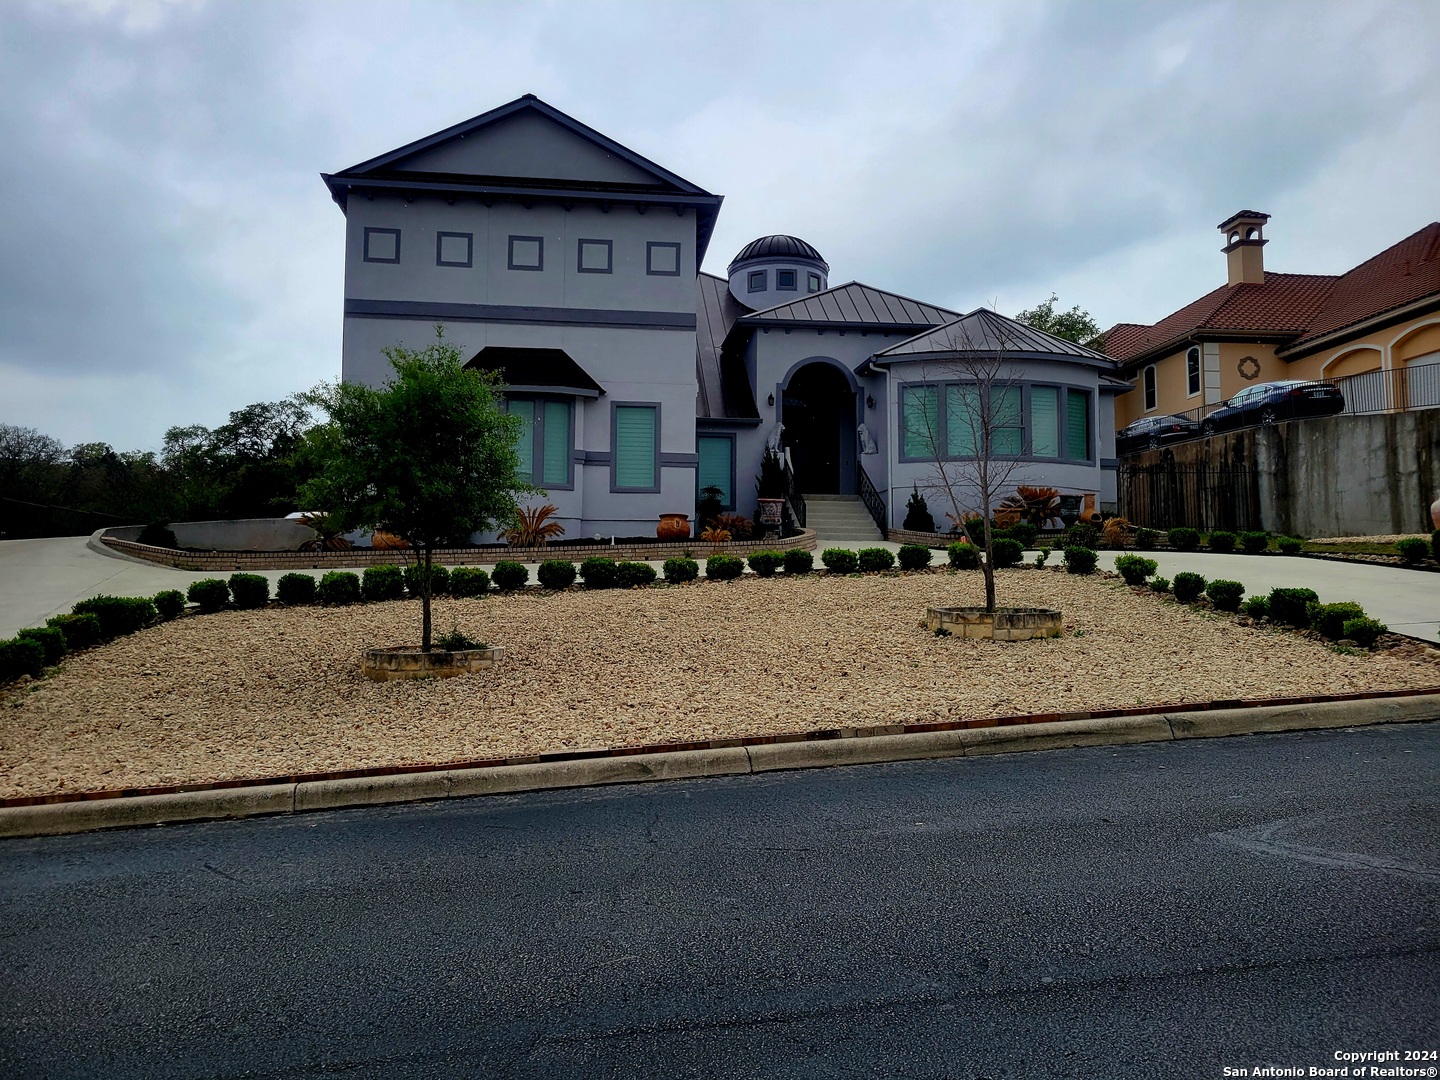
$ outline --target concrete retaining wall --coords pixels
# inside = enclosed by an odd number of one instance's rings
[[[1232,432],[1130,456],[1125,464],[1138,466],[1174,464],[1221,469],[1241,465],[1257,472],[1262,528],[1273,532],[1309,536],[1370,535],[1432,531],[1428,507],[1440,494],[1440,408],[1398,413],[1327,417]]]
[[[293,519],[277,518],[262,518],[172,523],[170,527],[180,547],[209,551],[294,552],[304,543],[315,538],[317,534],[313,529]],[[103,530],[103,538],[135,542],[143,530],[143,526],[127,526]]]

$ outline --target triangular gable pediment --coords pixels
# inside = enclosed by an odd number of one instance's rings
[[[501,178],[582,185],[613,185],[667,192],[704,193],[701,189],[535,98],[529,95],[506,105],[343,171],[347,176],[388,175]]]

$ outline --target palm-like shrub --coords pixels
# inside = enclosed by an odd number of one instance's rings
[[[1123,549],[1128,545],[1131,531],[1130,523],[1124,517],[1112,517],[1105,521],[1102,531],[1102,540],[1107,548],[1116,549]]]
[[[550,540],[564,535],[564,528],[556,521],[547,520],[558,513],[558,508],[550,503],[537,507],[523,507],[518,510],[516,524],[503,531],[502,535],[510,545],[520,547],[532,547],[543,546]]]
[[[997,507],[996,516],[999,520],[1013,516],[1015,520],[1027,522],[1039,529],[1059,516],[1059,490],[1049,487],[1034,487],[1020,484],[1012,495],[1006,497]]]

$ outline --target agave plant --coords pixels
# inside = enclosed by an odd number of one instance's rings
[[[564,534],[564,527],[557,522],[546,520],[558,512],[558,507],[549,503],[539,507],[526,507],[519,510],[517,524],[501,533],[511,546],[527,547],[544,546],[548,540],[558,538]]]
[[[753,533],[753,524],[750,519],[739,514],[727,513],[720,515],[714,519],[713,523],[715,527],[730,534],[727,539],[732,537],[741,540],[750,538]]]
[[[1006,517],[1014,516],[1012,521],[1024,520],[1040,529],[1059,516],[1059,491],[1053,488],[1019,485],[1015,492],[1000,503],[996,513],[997,520],[1001,519],[1002,514]]]
[[[700,538],[702,541],[715,543],[727,542],[731,540],[731,533],[726,529],[713,525],[705,528],[702,532]]]

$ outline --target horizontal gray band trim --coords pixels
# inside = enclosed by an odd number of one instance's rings
[[[570,387],[561,385],[533,385],[507,384],[504,389],[508,393],[525,393],[561,395],[598,399],[600,392],[587,388]]]
[[[596,451],[584,450],[577,452],[581,461],[586,465],[603,465],[607,466],[611,464],[612,457],[610,451]]]
[[[695,331],[698,326],[695,313],[471,304],[416,301],[389,301],[346,298],[344,315],[352,317],[572,325]]]
[[[662,467],[698,468],[699,460],[698,454],[668,453],[661,452],[660,457],[660,463]]]
[[[1104,470],[1118,470],[1118,458],[1102,458],[1100,461],[1100,467]]]
[[[704,430],[708,428],[716,428],[734,426],[758,426],[762,422],[760,417],[751,418],[729,417],[699,417],[697,421],[697,430]]]

